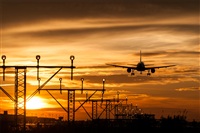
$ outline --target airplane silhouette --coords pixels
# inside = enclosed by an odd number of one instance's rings
[[[137,65],[131,66],[126,66],[114,64],[105,64],[108,65],[117,67],[126,68],[127,68],[127,72],[130,73],[132,74],[130,75],[134,75],[134,70],[140,71],[140,74],[142,74],[142,71],[148,70],[147,76],[148,75],[149,76],[152,74],[150,73],[155,73],[155,69],[164,68],[175,66],[176,65],[171,65],[161,66],[157,66],[145,67],[148,65],[145,66],[144,62],[142,62],[142,58],[141,49],[140,51],[140,60]]]

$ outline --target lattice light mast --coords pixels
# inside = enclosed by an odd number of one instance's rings
[[[95,89],[93,88],[89,89],[83,88],[83,83],[84,79],[82,78],[81,77],[82,86],[81,88],[73,89],[67,88],[69,89],[61,88],[62,85],[61,84],[62,79],[58,79],[60,80],[60,88],[58,89],[48,88],[50,89],[42,89],[39,91],[47,91],[51,96],[63,109],[67,114],[68,118],[68,122],[72,122],[75,121],[75,114],[81,107],[85,109],[83,106],[87,101],[90,101],[90,99],[94,94],[95,96],[96,92],[102,92],[102,98],[105,90],[104,86],[105,82],[105,79],[103,79],[103,88],[101,89]],[[67,108],[64,107],[50,92],[51,91],[60,91],[60,95],[61,93],[66,91],[67,93]],[[80,103],[80,104],[76,109],[75,104],[76,101],[80,102],[80,100],[76,100],[76,93],[77,91],[81,91],[81,94],[83,94],[83,91],[86,91],[86,99],[82,101],[84,102],[82,103]],[[92,94],[88,96],[88,91],[94,92]]]
[[[6,56],[4,55],[2,55],[3,64],[0,68],[3,68],[3,81],[5,81],[5,72],[6,68],[14,68],[15,70],[15,83],[14,94],[14,98],[4,89],[0,86],[0,90],[2,90],[14,103],[15,122],[16,124],[16,131],[19,131],[19,127],[22,127],[22,129],[25,133],[26,129],[26,101],[30,100],[37,92],[39,92],[62,68],[71,68],[71,80],[73,80],[73,68],[75,68],[75,66],[73,66],[73,60],[76,58],[72,55],[70,56],[71,64],[71,66],[41,66],[39,65],[40,55],[37,55],[36,57],[37,61],[37,65],[35,66],[14,66],[16,65],[10,66],[6,66],[5,64]],[[59,68],[59,70],[52,76],[41,86],[39,85],[38,89],[30,96],[29,96],[27,100],[26,95],[26,76],[27,68],[37,68],[37,76],[38,84],[40,84],[39,72],[39,68]]]

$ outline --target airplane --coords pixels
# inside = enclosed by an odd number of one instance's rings
[[[105,64],[108,65],[117,67],[126,68],[127,68],[127,72],[130,73],[132,74],[130,75],[134,75],[134,73],[135,75],[134,70],[136,70],[140,72],[141,75],[143,71],[148,70],[147,76],[149,76],[152,74],[150,73],[155,73],[155,69],[164,68],[175,66],[175,65],[158,66],[152,66],[150,67],[149,65],[145,65],[143,61],[142,63],[142,58],[141,49],[140,52],[140,60],[137,65],[131,66],[127,66],[112,64]]]

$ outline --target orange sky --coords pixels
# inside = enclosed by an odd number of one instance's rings
[[[200,120],[200,106],[199,97],[200,91],[199,82],[200,78],[199,55],[199,0],[175,0],[171,1],[167,0],[133,0],[66,0],[31,0],[27,1],[23,0],[1,0],[0,4],[0,55],[6,55],[6,65],[37,65],[35,55],[41,55],[40,65],[70,65],[70,54],[75,56],[74,64],[76,68],[74,71],[74,80],[70,81],[70,70],[64,69],[49,82],[45,88],[59,88],[59,78],[63,78],[62,83],[62,88],[81,88],[81,83],[80,79],[84,77],[84,88],[102,88],[102,79],[106,79],[106,86],[105,98],[111,98],[115,97],[118,90],[120,93],[120,98],[128,97],[128,102],[139,105],[146,113],[157,113],[159,118],[163,111],[170,115],[175,114],[186,109],[188,112],[187,116],[190,120],[195,119]],[[149,77],[145,76],[147,72],[140,73],[136,71],[135,76],[131,76],[122,68],[107,67],[105,63],[137,64],[139,60],[139,51],[142,50],[142,59],[146,64],[163,65],[176,64],[175,67],[160,69],[156,69],[156,72]],[[8,92],[14,97],[14,69],[6,69],[6,81],[3,81],[2,74],[0,77],[0,86]],[[28,69],[27,76],[27,95],[29,95],[37,89],[38,85],[36,78],[36,69]],[[45,108],[58,108],[59,106],[46,91],[36,95],[41,98],[45,104]],[[13,108],[13,102],[0,90],[0,112]],[[54,73],[59,69],[40,69],[40,73],[41,83],[43,83]],[[60,94],[56,91],[54,94],[65,106],[67,97],[66,93]],[[79,94],[77,98],[86,97]],[[99,91],[98,97],[101,96]],[[3,60],[0,60],[1,65]]]

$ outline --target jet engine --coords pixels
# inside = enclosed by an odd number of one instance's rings
[[[155,73],[155,69],[153,67],[151,70],[151,73]]]
[[[127,68],[127,72],[130,73],[131,72],[131,68]]]

